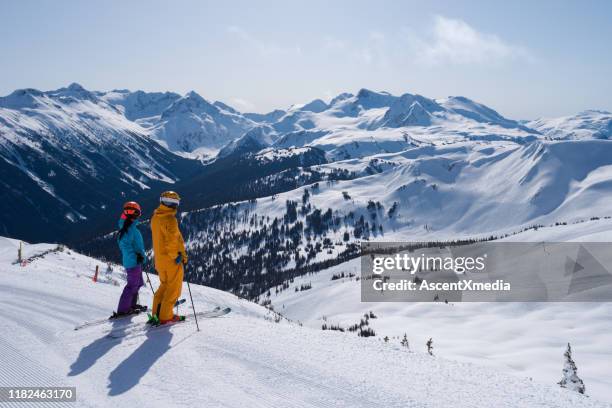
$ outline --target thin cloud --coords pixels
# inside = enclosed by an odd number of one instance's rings
[[[382,67],[386,67],[389,61],[388,50],[388,46],[385,35],[383,33],[376,31],[370,31],[365,41],[361,44],[357,44],[351,52],[353,56],[361,63],[374,66]]]
[[[239,111],[243,112],[252,111],[255,109],[255,105],[251,102],[245,99],[241,98],[232,98],[231,101],[232,105],[234,105]]]
[[[392,41],[387,38],[387,34],[377,31],[369,31],[367,37],[360,42],[332,37],[323,37],[323,49],[331,53],[344,55],[361,64],[383,68],[404,64],[409,61],[419,64],[432,65],[458,65],[497,64],[512,61],[536,62],[532,54],[524,47],[507,42],[494,34],[482,32],[462,20],[439,16],[435,16],[431,21],[431,28],[424,34],[409,27],[401,29],[398,37],[405,41]]]
[[[296,56],[302,55],[302,50],[299,45],[286,47],[270,42],[263,41],[254,36],[240,26],[228,26],[226,29],[227,33],[234,36],[264,57],[282,54],[292,54]]]
[[[418,59],[424,62],[434,64],[444,63],[461,64],[476,64],[520,59],[527,60],[532,60],[532,56],[525,48],[505,42],[496,35],[481,32],[462,20],[449,18],[442,16],[435,16],[432,32],[430,38],[413,38]]]
[[[343,50],[347,47],[347,43],[346,42],[331,36],[326,36],[323,41],[323,48],[327,50]]]

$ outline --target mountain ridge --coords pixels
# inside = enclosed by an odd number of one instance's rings
[[[258,151],[278,150],[279,154],[265,154],[273,160],[286,160],[279,166],[267,164],[268,168],[286,171],[300,167],[298,159],[287,167],[286,152],[300,148],[314,149],[317,163],[343,163],[337,168],[343,171],[352,168],[348,163],[354,159],[366,163],[381,155],[397,154],[424,146],[438,146],[466,143],[496,146],[497,142],[520,145],[540,141],[563,139],[607,139],[612,125],[611,115],[604,111],[591,110],[569,117],[528,122],[518,122],[505,118],[492,109],[464,97],[430,99],[420,95],[405,93],[399,96],[362,89],[355,94],[343,92],[328,103],[320,99],[265,114],[244,114],[221,101],[210,102],[193,90],[182,96],[176,93],[117,90],[105,92],[88,90],[75,83],[56,90],[44,91],[29,88],[17,90],[0,99],[0,147],[2,184],[11,200],[25,202],[21,207],[6,201],[2,208],[8,215],[3,221],[0,230],[7,235],[27,233],[23,236],[34,240],[39,232],[35,224],[52,225],[61,240],[72,230],[81,233],[92,220],[106,218],[124,197],[154,197],[159,189],[186,186],[189,193],[197,188],[189,179],[210,163],[228,157],[252,157],[239,161],[246,166],[242,169],[233,169],[236,180],[251,180],[244,171],[257,163]],[[222,196],[240,197],[240,195],[218,192]],[[33,214],[22,226],[24,214]],[[261,177],[272,177],[267,169]],[[257,191],[279,191],[266,188]]]

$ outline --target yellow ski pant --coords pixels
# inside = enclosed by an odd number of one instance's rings
[[[167,320],[172,319],[174,314],[173,309],[176,302],[181,295],[183,276],[183,264],[175,265],[164,265],[164,267],[157,271],[159,275],[160,285],[154,296],[152,313],[157,314],[160,320]]]

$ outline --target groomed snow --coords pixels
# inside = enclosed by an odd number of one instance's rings
[[[17,241],[2,239],[0,243],[0,362],[0,385],[76,385],[78,403],[58,405],[83,407],[130,406],[164,407],[169,406],[254,407],[326,407],[331,406],[364,407],[380,406],[393,407],[602,407],[607,405],[553,385],[543,385],[522,376],[507,375],[500,370],[444,359],[446,342],[440,335],[440,356],[432,357],[418,350],[412,353],[401,348],[396,340],[385,344],[377,338],[363,339],[350,335],[313,329],[286,322],[274,323],[266,309],[223,292],[192,285],[196,305],[200,311],[216,305],[231,306],[233,312],[222,318],[201,320],[199,333],[191,322],[117,340],[106,339],[107,325],[73,331],[74,326],[82,321],[107,316],[116,304],[121,287],[105,283],[106,275],[96,284],[90,279],[96,264],[105,270],[103,263],[67,250],[48,253],[25,266],[11,265],[16,253]],[[28,255],[48,251],[52,246],[27,246]],[[575,358],[580,370],[583,354],[577,344]],[[502,337],[504,321],[499,319],[495,329]],[[150,302],[150,293],[143,287],[143,302]],[[118,270],[111,275],[113,280],[122,281]]]

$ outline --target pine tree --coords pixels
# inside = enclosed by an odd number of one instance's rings
[[[578,377],[577,372],[577,368],[575,363],[572,358],[572,352],[571,347],[569,342],[567,348],[564,354],[565,361],[563,371],[563,376],[562,380],[558,383],[562,388],[566,388],[577,392],[581,394],[585,394],[585,386],[583,381]]]
[[[406,347],[409,351],[409,341],[408,341],[406,333],[405,332],[403,339],[401,341],[401,346]]]
[[[426,343],[427,348],[427,352],[431,355],[433,356],[433,341],[431,337]]]

